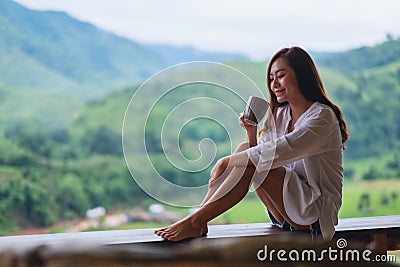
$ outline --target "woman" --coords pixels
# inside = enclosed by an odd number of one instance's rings
[[[243,113],[239,118],[239,123],[247,131],[247,142],[240,145],[233,154],[219,159],[210,174],[209,191],[200,208],[194,213],[168,227],[155,231],[155,234],[171,241],[175,241],[207,234],[207,223],[239,202],[247,193],[252,182],[257,194],[266,206],[274,224],[283,229],[320,231],[324,239],[331,240],[334,234],[342,198],[342,183],[343,179],[342,152],[345,143],[348,138],[348,132],[340,109],[327,96],[315,65],[307,52],[298,47],[280,49],[271,59],[267,71],[267,83],[270,99],[270,106],[273,116],[268,116],[261,129],[261,134],[257,141],[257,127],[246,123],[243,119]],[[275,124],[276,130],[271,127]]]

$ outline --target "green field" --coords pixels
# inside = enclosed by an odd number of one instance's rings
[[[391,179],[389,180],[361,181],[345,181],[343,191],[343,204],[339,213],[340,218],[375,216],[394,215],[400,214],[400,179]],[[217,224],[236,223],[253,223],[270,221],[266,213],[265,208],[262,203],[258,198],[255,193],[249,193],[245,199],[229,210],[212,221],[211,223]],[[138,222],[116,228],[119,229],[146,228],[155,228],[165,226],[165,223],[146,223]],[[359,201],[365,193],[369,195],[370,207],[359,210]],[[184,209],[170,208],[171,210],[180,212],[183,216],[188,214],[188,210]],[[397,198],[392,196],[397,194]]]
[[[373,216],[378,216],[400,214],[400,179],[392,179],[388,180],[364,181],[345,182],[343,193],[343,204],[339,214],[341,218]],[[369,194],[371,206],[370,205],[371,212],[367,213],[363,212],[358,209],[358,205],[363,194]]]
[[[393,179],[389,180],[363,181],[345,181],[343,189],[343,203],[339,213],[340,218],[360,217],[371,216],[378,216],[400,214],[400,179]],[[216,221],[224,221],[227,223],[241,223],[262,222],[268,219],[265,213],[265,208],[255,194],[249,194],[246,199],[227,212],[216,219]],[[365,207],[363,211],[359,209],[359,204],[362,197],[365,193],[369,195],[370,204],[369,209]]]

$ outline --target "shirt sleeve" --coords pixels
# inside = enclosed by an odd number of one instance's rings
[[[296,127],[292,132],[270,141],[258,145],[248,149],[247,152],[250,159],[255,166],[258,172],[264,171],[282,166],[286,164],[330,150],[330,143],[332,128],[334,125],[333,121],[336,117],[332,118],[331,110],[325,109],[321,109],[312,114],[300,125]]]

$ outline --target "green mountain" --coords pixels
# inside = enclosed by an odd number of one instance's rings
[[[0,84],[9,87],[48,90],[80,99],[92,99],[121,86],[142,81],[165,67],[185,61],[198,60],[214,60],[218,61],[236,58],[244,58],[242,55],[207,53],[191,48],[184,47],[156,46],[144,45],[101,30],[90,24],[76,20],[65,13],[49,11],[36,11],[28,9],[10,0],[1,0],[0,5],[0,57],[1,61],[0,70]]]
[[[52,129],[63,128],[78,115],[79,115],[84,104],[80,101],[68,96],[64,96],[60,97],[60,94],[29,89],[22,89],[8,88],[0,85],[0,133],[11,127],[18,125],[25,125],[26,128],[31,128],[40,129],[44,131]]]
[[[400,61],[396,54],[387,59],[385,65],[374,64],[373,68],[368,65],[352,71],[351,73],[326,66],[317,58],[319,69],[329,96],[342,108],[350,131],[351,136],[347,145],[346,155],[350,158],[358,158],[379,156],[391,151],[394,152],[400,149],[400,128],[396,118],[400,111]],[[133,95],[134,90],[132,88],[119,93],[110,95],[102,101],[88,106],[85,111],[73,124],[72,128],[83,130],[87,124],[92,128],[106,126],[116,133],[121,131],[124,108],[127,104],[127,100]],[[240,70],[254,80],[259,87],[265,90],[265,63],[258,63],[246,61],[231,61],[229,65]],[[379,53],[387,54],[386,49],[390,50],[395,44],[399,44],[400,40],[395,40],[384,43],[375,47],[361,50],[365,52],[364,57]],[[337,54],[339,59],[346,55],[348,62],[356,61],[360,57],[360,49]],[[103,120],[95,122],[100,113]],[[336,62],[334,57],[330,62]],[[213,97],[212,92],[208,97]]]
[[[319,66],[333,70],[341,74],[347,81],[345,85],[337,87],[333,91],[333,96],[342,107],[349,125],[351,136],[349,142],[349,155],[359,157],[370,157],[382,155],[390,151],[397,151],[400,147],[400,130],[396,118],[400,111],[400,39],[395,40],[390,40],[372,47],[365,47],[340,53],[322,54],[315,53],[314,55]],[[328,83],[327,89],[332,89]]]
[[[391,39],[386,42],[370,47],[363,47],[345,52],[331,53],[313,53],[316,59],[316,63],[320,65],[347,73],[353,73],[394,63],[400,61],[400,40],[393,40]]]
[[[50,129],[64,126],[79,113],[85,101],[98,98],[121,87],[141,82],[157,72],[168,66],[187,61],[202,60],[221,61],[236,58],[245,58],[239,54],[209,53],[200,51],[190,47],[175,47],[163,45],[144,45],[101,30],[90,24],[76,20],[65,13],[49,11],[35,11],[24,7],[10,0],[0,0],[0,92],[1,96],[0,117],[0,132],[11,125],[16,124],[27,124],[33,127]]]

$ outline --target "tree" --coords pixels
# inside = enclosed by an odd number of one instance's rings
[[[83,215],[90,207],[87,195],[85,191],[82,183],[80,179],[76,175],[72,174],[66,174],[61,180],[57,189],[56,198],[58,206],[59,204],[60,213],[61,217],[67,219],[71,219],[78,215]]]
[[[105,127],[101,127],[87,134],[83,141],[85,146],[87,147],[90,153],[107,154],[122,155],[122,150],[121,137]]]
[[[11,128],[6,130],[5,137],[16,143],[17,145],[38,155],[48,158],[50,157],[51,152],[54,147],[52,142],[50,138],[45,134],[41,132],[34,130],[28,129],[22,125],[18,124]]]
[[[1,186],[0,187],[0,236],[4,232],[16,229],[16,225],[12,218],[16,215],[16,213],[22,209],[25,197],[23,193],[23,180],[18,172],[11,172],[7,173],[0,173]]]
[[[42,176],[38,180],[30,178],[29,179],[25,179],[23,193],[24,191],[24,202],[22,206],[22,214],[26,221],[36,226],[47,226],[53,224],[56,220],[58,216],[56,208],[56,204],[54,200],[54,195],[52,192],[52,185],[45,179],[43,177],[38,170],[38,174]]]

